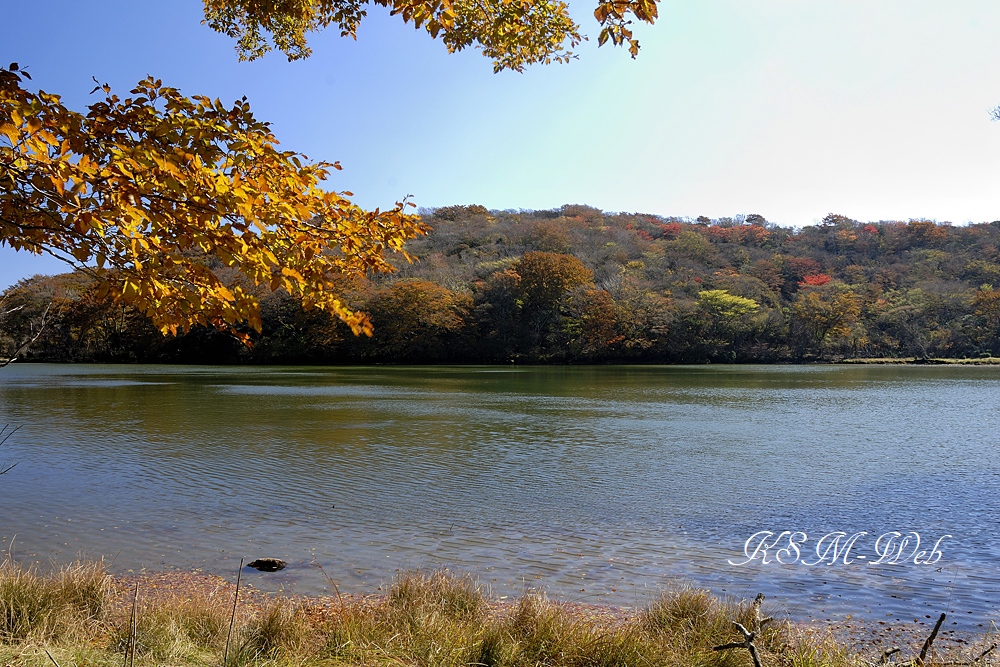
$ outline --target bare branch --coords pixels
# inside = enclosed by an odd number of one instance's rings
[[[24,304],[19,306],[13,307],[8,310],[2,310],[2,306],[3,302],[6,298],[5,296],[4,299],[0,300],[0,317],[22,310],[24,308]]]
[[[0,369],[16,361],[19,356],[25,352],[28,347],[36,341],[41,335],[45,327],[52,304],[51,302],[46,305],[36,330],[35,325],[31,325],[28,335],[28,338],[20,343],[11,357],[5,360],[0,360]],[[19,310],[24,306],[20,306],[0,314],[0,316]]]

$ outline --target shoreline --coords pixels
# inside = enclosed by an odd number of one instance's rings
[[[915,619],[911,622],[863,621],[849,616],[841,620],[812,619],[808,621],[793,621],[783,616],[781,608],[775,608],[764,600],[765,616],[771,615],[795,631],[819,641],[829,639],[860,656],[867,656],[873,660],[884,651],[898,647],[904,656],[911,652],[915,655],[933,628],[934,620],[928,616],[923,620]],[[230,605],[236,591],[235,583],[220,575],[198,571],[166,570],[112,576],[114,608],[127,610],[135,585],[139,583],[140,597],[147,602],[169,603],[182,599],[224,599]],[[239,590],[239,605],[260,611],[277,601],[284,601],[301,608],[312,621],[321,623],[346,609],[373,609],[386,602],[387,593],[349,593],[326,595],[272,592],[263,591],[243,581]],[[640,622],[645,607],[568,601],[542,595],[550,602],[574,618],[587,621],[609,630],[618,629]],[[989,645],[1000,633],[1000,628],[979,632],[949,629],[945,622],[933,643],[940,656],[951,658],[969,648],[980,644]],[[501,596],[486,599],[489,617],[501,618],[510,614],[519,602],[521,596]]]
[[[760,594],[753,600],[719,597],[697,587],[668,590],[641,609],[563,601],[530,591],[517,596],[488,597],[480,580],[446,570],[401,572],[381,594],[331,595],[322,596],[271,594],[201,571],[143,571],[112,577],[100,562],[76,562],[44,574],[7,559],[0,564],[0,665],[31,667],[72,664],[100,667],[125,664],[153,667],[177,664],[235,667],[542,667],[732,667],[748,664],[750,654],[759,655],[758,667],[856,667],[863,665],[998,667],[1000,652],[995,652],[999,631],[967,636],[941,627],[944,615],[933,629],[910,624],[792,623]]]
[[[845,359],[832,363],[850,365],[951,365],[976,366],[1000,365],[1000,357],[966,358],[927,358],[907,357],[905,358],[855,358]]]
[[[301,361],[290,361],[230,363],[202,363],[153,361],[147,362],[125,361],[96,361],[92,360],[62,361],[28,357],[16,359],[16,365],[97,366],[130,367],[143,366],[176,366],[180,367],[211,366],[235,368],[302,367],[333,368],[399,368],[422,367],[519,367],[530,368],[553,367],[661,367],[742,366],[885,365],[944,366],[948,365],[969,366],[1000,366],[1000,357],[990,357],[977,358],[957,357],[863,357],[816,359],[785,359],[769,361],[757,360],[722,362],[705,361],[701,362],[630,361],[612,362],[511,362],[403,362],[351,363],[309,363]],[[8,361],[0,356],[0,365]]]

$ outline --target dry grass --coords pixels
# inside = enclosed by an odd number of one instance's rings
[[[40,576],[35,569],[26,569],[7,559],[0,563],[0,642],[50,641],[73,635],[77,631],[81,631],[88,625],[101,620],[107,602],[111,579],[105,572],[102,562],[80,562],[65,566],[46,576]]]
[[[735,620],[752,629],[757,625],[756,611],[748,601],[720,599],[703,590],[683,589],[664,593],[641,612],[627,617],[589,614],[530,592],[511,604],[492,602],[474,579],[443,572],[401,574],[382,598],[319,607],[309,600],[247,600],[239,605],[227,666],[222,661],[230,620],[232,594],[140,597],[135,629],[136,666],[201,665],[216,667],[391,667],[750,667],[750,658],[746,650],[712,651],[712,647],[739,638],[731,623]],[[6,562],[0,565],[0,666],[51,667],[52,663],[93,667],[122,666],[131,636],[129,595],[118,594],[118,604],[110,604],[110,581],[98,563],[77,563],[47,575]],[[829,636],[800,632],[788,623],[772,621],[760,629],[756,641],[765,667],[854,667],[867,663]],[[992,656],[977,663],[977,667],[996,665]]]
[[[230,611],[220,600],[168,598],[164,600],[142,602],[137,606],[135,624],[135,658],[149,658],[155,661],[166,661],[175,656],[183,655],[208,657],[217,653],[221,653],[229,623]],[[106,640],[103,646],[111,652],[124,655],[129,648],[132,631],[129,613],[121,613],[106,623]]]

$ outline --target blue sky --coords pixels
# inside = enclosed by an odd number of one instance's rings
[[[662,0],[658,24],[637,29],[643,48],[637,61],[608,46],[598,49],[591,4],[576,0],[570,5],[590,39],[572,64],[535,67],[523,73],[493,74],[490,62],[475,52],[448,55],[442,45],[376,7],[353,42],[329,31],[312,38],[313,58],[291,64],[279,53],[253,63],[238,63],[231,40],[201,25],[201,1],[0,0],[4,27],[0,60],[28,65],[36,85],[80,109],[88,102],[92,75],[123,93],[149,73],[186,92],[232,100],[247,95],[258,118],[271,121],[283,147],[344,165],[329,187],[353,192],[364,207],[385,206],[410,193],[421,207],[477,202],[491,208],[552,208],[567,203],[586,203],[606,210],[714,217],[756,212],[779,224],[802,226],[835,212],[865,220],[925,218],[958,222],[1000,220],[1000,123],[990,123],[987,110],[1000,103],[1000,4],[994,0]],[[0,288],[33,273],[61,270],[59,263],[0,249]]]

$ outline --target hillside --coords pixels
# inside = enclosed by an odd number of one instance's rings
[[[1000,354],[1000,288],[1000,222],[956,226],[928,221],[862,222],[831,214],[818,225],[795,230],[770,224],[762,216],[696,220],[608,212],[572,205],[549,211],[489,211],[480,206],[455,206],[422,212],[433,231],[406,247],[419,261],[399,264],[397,274],[343,284],[348,302],[370,313],[376,330],[373,338],[358,338],[325,314],[305,310],[284,292],[258,293],[263,309],[263,329],[250,350],[228,335],[201,329],[176,338],[162,338],[141,313],[106,302],[89,290],[87,278],[78,274],[32,278],[6,291],[7,304],[26,306],[6,319],[0,343],[8,345],[52,302],[52,316],[27,358],[47,361],[269,363],[673,363],[814,361],[861,357],[976,358]],[[232,283],[241,280],[221,267],[216,270]]]

